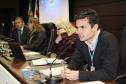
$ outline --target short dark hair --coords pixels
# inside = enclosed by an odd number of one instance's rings
[[[25,21],[20,17],[16,17],[15,20],[15,21],[19,19],[23,22]]]
[[[95,10],[91,9],[83,9],[83,10],[76,14],[74,17],[75,20],[80,19],[88,18],[89,22],[89,25],[90,23],[93,27],[94,24],[99,24],[99,19],[98,15]]]

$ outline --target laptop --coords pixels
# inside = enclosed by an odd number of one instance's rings
[[[43,55],[39,54],[41,53],[31,51],[23,52],[19,44],[14,42],[8,42],[8,44],[14,57],[17,59],[25,60],[28,61],[38,59],[43,57]]]

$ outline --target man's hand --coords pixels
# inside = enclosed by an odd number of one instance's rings
[[[70,80],[78,80],[79,78],[79,71],[73,70],[71,70],[65,67],[63,71],[62,69],[62,77],[65,78],[69,79]]]

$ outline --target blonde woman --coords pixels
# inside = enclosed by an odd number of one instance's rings
[[[76,29],[71,23],[67,22],[60,20],[62,21],[60,21],[56,24],[57,28],[57,35],[58,35],[55,41],[55,53],[56,53],[58,58],[65,59],[67,57],[71,57],[72,53],[73,54],[75,47],[75,42],[77,38]]]
[[[42,26],[39,22],[37,18],[30,18],[28,24],[30,32],[29,38],[27,42],[27,45],[24,45],[23,48],[26,49],[34,51],[40,51],[41,52],[43,47],[46,46],[44,44],[46,40],[46,32],[44,28],[43,26],[42,28]]]

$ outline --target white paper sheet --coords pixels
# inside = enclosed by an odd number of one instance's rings
[[[79,83],[82,84],[106,84],[100,81],[91,81],[91,82]]]
[[[63,60],[60,60],[55,58],[41,58],[41,59],[32,60],[33,65],[45,65],[45,64],[52,63],[55,60],[54,64],[56,64],[56,63],[62,63]],[[56,59],[56,60],[55,60]]]
[[[30,51],[28,52],[24,52],[25,55],[41,55],[41,54],[37,52]]]
[[[61,75],[61,70],[63,67],[62,66],[60,67],[53,68],[51,69],[52,73],[52,77],[53,76]],[[49,76],[50,72],[50,69],[43,69],[45,70],[40,70],[40,73],[45,74],[43,75]]]

